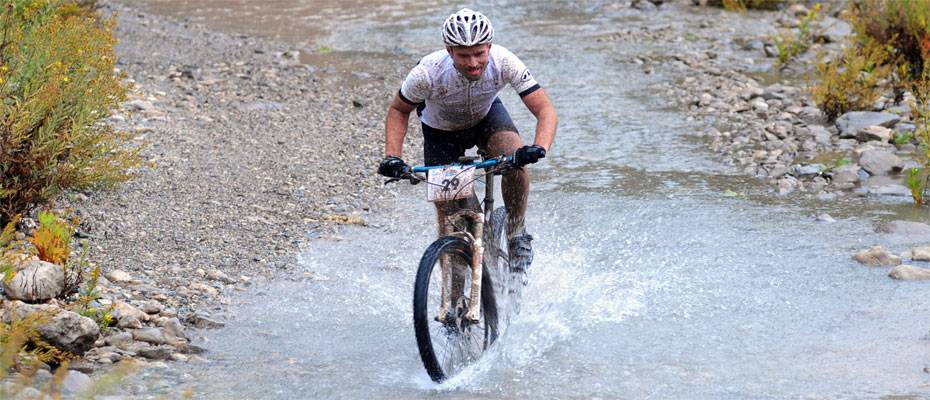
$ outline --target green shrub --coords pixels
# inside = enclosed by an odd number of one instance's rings
[[[701,0],[700,3],[708,6],[721,7],[727,10],[734,11],[744,11],[750,9],[773,10],[780,9],[791,2],[788,0]]]
[[[800,18],[798,22],[798,32],[794,35],[790,30],[782,33],[774,38],[775,45],[778,52],[777,64],[782,65],[802,54],[807,52],[814,40],[814,33],[812,30],[814,23],[822,18],[820,13],[821,9],[821,4],[815,4],[807,13],[804,17]]]
[[[887,51],[882,45],[873,41],[867,41],[863,46],[848,46],[841,57],[836,60],[826,60],[820,54],[816,65],[819,81],[812,86],[812,98],[830,121],[847,111],[854,110],[870,109],[884,91],[880,84],[891,76],[892,68],[887,63],[888,58]]]
[[[63,190],[109,186],[130,179],[133,175],[130,171],[140,165],[139,148],[128,146],[133,135],[117,131],[102,122],[126,98],[127,86],[121,83],[121,76],[114,73],[115,55],[113,48],[112,20],[102,21],[92,12],[83,8],[65,7],[61,1],[35,0],[7,0],[0,16],[0,141],[0,227],[17,214],[27,213],[37,206],[50,202]]]
[[[915,79],[923,73],[925,64],[930,60],[930,0],[869,0],[851,2],[851,16],[850,21],[853,26],[857,41],[861,42],[867,39],[871,39],[889,46],[893,62],[907,65],[908,78]]]

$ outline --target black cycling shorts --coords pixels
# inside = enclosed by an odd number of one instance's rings
[[[427,166],[443,165],[458,162],[459,157],[464,156],[466,151],[476,146],[482,149],[486,147],[488,141],[495,132],[508,131],[518,132],[509,114],[499,98],[493,102],[487,115],[476,125],[467,129],[456,131],[447,131],[433,128],[421,122],[424,138],[424,161]],[[423,104],[418,109],[418,115],[422,113]]]

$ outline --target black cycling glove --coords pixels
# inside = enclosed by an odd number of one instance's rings
[[[394,156],[387,156],[382,159],[378,169],[378,173],[389,178],[400,178],[406,173],[410,173],[410,168],[401,158]]]
[[[546,150],[542,147],[538,145],[534,145],[530,146],[524,146],[520,148],[514,153],[513,160],[514,166],[521,167],[528,164],[535,163],[540,159],[544,158],[546,154]]]

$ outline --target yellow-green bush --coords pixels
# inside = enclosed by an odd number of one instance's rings
[[[841,57],[835,60],[824,60],[822,55],[817,63],[817,70],[820,80],[812,86],[812,98],[829,120],[833,120],[840,115],[848,111],[870,109],[883,92],[880,83],[890,77],[893,68],[886,64],[887,58],[886,49],[881,45],[873,41],[869,41],[861,47],[857,46],[847,47]]]
[[[788,0],[698,0],[699,3],[709,6],[720,7],[732,11],[744,11],[748,9],[776,10],[782,8],[791,2]]]
[[[140,166],[139,149],[130,147],[131,134],[117,131],[102,122],[126,97],[127,88],[114,72],[115,56],[114,50],[113,21],[101,21],[94,13],[71,2],[44,0],[6,0],[0,18],[0,144],[0,226],[17,214],[26,213],[37,206],[51,201],[63,190],[108,186],[132,178],[131,169]]]
[[[908,78],[917,78],[923,73],[925,64],[930,60],[930,0],[869,0],[852,2],[850,7],[852,23],[858,42],[869,39],[885,44],[890,48],[891,62],[907,65]]]

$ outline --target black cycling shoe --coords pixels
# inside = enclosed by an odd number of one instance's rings
[[[533,240],[533,237],[525,232],[512,237],[508,242],[508,247],[509,263],[511,271],[516,273],[521,272],[525,273],[533,262],[533,253],[531,241]]]

